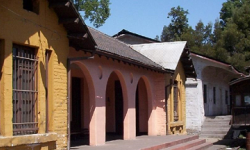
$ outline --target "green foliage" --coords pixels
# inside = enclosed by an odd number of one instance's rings
[[[204,25],[201,19],[197,24],[194,29],[188,25],[187,11],[180,7],[174,8],[174,6],[168,14],[168,18],[171,17],[171,22],[168,26],[164,26],[161,37],[161,41],[179,41],[181,40],[189,42],[187,44],[191,51],[201,54],[209,56],[219,60],[227,62],[235,66],[239,70],[244,72],[244,66],[249,66],[250,60],[250,0],[227,0],[227,2],[223,3],[220,14],[220,20],[216,18],[214,25],[211,23]]]
[[[109,0],[73,0],[75,6],[78,11],[84,11],[84,15],[83,18],[85,19],[89,19],[92,24],[97,28],[103,25],[107,19],[110,15],[110,10],[109,6],[110,4]]]
[[[168,14],[168,18],[171,17],[171,22],[168,26],[164,26],[163,29],[161,39],[163,41],[177,41],[181,40],[181,36],[188,28],[188,20],[187,16],[188,12],[189,11],[185,10],[179,6],[176,9],[174,6]]]

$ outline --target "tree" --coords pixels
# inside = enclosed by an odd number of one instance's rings
[[[176,9],[174,6],[168,14],[168,18],[171,17],[171,22],[168,26],[164,26],[163,29],[161,37],[162,42],[163,41],[179,41],[181,40],[181,36],[188,28],[189,27],[188,22],[187,13],[188,15],[188,10],[185,10],[179,6]]]
[[[108,17],[110,16],[110,10],[109,6],[110,4],[109,0],[73,0],[75,6],[78,11],[84,11],[84,15],[83,18],[85,19],[89,19],[92,24],[97,28],[103,25]]]
[[[232,64],[238,69],[242,71],[244,71],[244,67],[248,62],[249,64],[250,42],[250,0],[228,0],[227,2],[223,3],[223,6],[220,13],[221,22],[221,27],[219,27],[215,29],[216,33],[215,40],[216,44],[216,48],[217,52],[220,49],[224,49],[228,52],[229,56],[227,61]]]

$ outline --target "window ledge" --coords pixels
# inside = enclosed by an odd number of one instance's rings
[[[180,121],[176,122],[170,122],[170,127],[179,126],[183,126],[184,124],[184,122],[183,121]]]
[[[10,147],[22,145],[32,144],[41,143],[45,143],[55,141],[57,140],[57,134],[55,133],[48,133],[46,134],[38,134],[26,135],[16,136],[12,136],[6,137],[0,136],[0,147]]]

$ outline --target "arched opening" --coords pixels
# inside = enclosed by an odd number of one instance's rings
[[[70,132],[71,136],[70,141],[70,146],[73,147],[81,145],[89,145],[89,133],[90,115],[91,117],[90,110],[90,93],[89,86],[87,80],[89,80],[84,74],[80,64],[74,63],[70,65],[71,73],[71,78],[70,76],[71,83],[70,88],[71,86],[70,111]]]
[[[144,135],[148,135],[148,122],[149,118],[148,111],[148,95],[145,82],[144,82],[143,78],[141,78],[138,83],[136,93],[136,136]]]
[[[123,139],[123,132],[124,134],[123,127],[124,116],[123,113],[123,95],[121,83],[118,76],[114,71],[109,77],[106,89],[106,141],[114,140],[119,139]]]

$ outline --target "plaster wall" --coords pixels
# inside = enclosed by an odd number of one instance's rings
[[[229,82],[234,78],[240,77],[234,71],[228,68],[228,65],[218,62],[204,58],[201,56],[197,56],[191,55],[193,62],[197,75],[197,80],[193,79],[188,79],[186,83],[186,89],[187,107],[186,111],[187,117],[187,130],[189,133],[194,132],[196,133],[201,131],[201,127],[204,121],[205,116],[228,115],[228,110],[230,102],[228,98],[228,102],[226,105],[225,96],[226,91],[228,91],[228,96],[229,98]],[[207,101],[208,102],[204,103],[203,91],[204,83],[207,87]],[[215,87],[216,93],[215,104],[213,97],[213,89]]]
[[[154,136],[159,135],[166,135],[166,120],[165,105],[165,81],[164,74],[160,73],[140,67],[105,57],[104,56],[94,55],[94,59],[83,60],[79,61],[72,62],[80,67],[86,78],[89,90],[90,108],[90,129],[90,145],[101,145],[105,143],[106,125],[106,95],[113,91],[108,91],[106,93],[108,81],[110,74],[114,72],[118,77],[121,83],[123,95],[123,99],[124,103],[123,105],[124,111],[123,113],[124,117],[124,132],[123,139],[135,139],[136,133],[136,118],[135,103],[136,89],[140,78],[144,80],[147,92],[148,102],[148,135]],[[70,49],[70,53],[69,57],[86,56],[90,54],[85,54],[80,51],[75,51],[74,49]],[[112,130],[112,126],[107,129],[108,130]]]
[[[0,16],[1,20],[0,25],[0,38],[2,41],[1,53],[3,57],[1,66],[1,78],[0,85],[1,89],[0,96],[0,122],[1,130],[0,132],[3,137],[0,138],[0,146],[10,146],[14,148],[19,145],[29,145],[34,143],[35,139],[43,137],[43,136],[47,137],[50,135],[45,135],[46,122],[45,91],[45,54],[46,50],[51,50],[51,57],[49,67],[49,111],[50,109],[49,118],[49,134],[53,132],[58,133],[52,138],[48,138],[42,142],[44,143],[54,141],[57,149],[65,149],[67,145],[67,68],[66,70],[67,62],[67,57],[69,48],[68,44],[67,33],[62,25],[58,24],[58,18],[53,9],[49,9],[48,1],[39,1],[39,8],[44,8],[39,10],[39,14],[23,9],[23,1],[8,0],[10,1],[0,0],[1,5],[0,10]],[[34,48],[37,52],[38,62],[38,116],[39,134],[35,135],[21,136],[18,138],[13,136],[12,115],[13,117],[12,98],[12,50],[13,44],[17,44]],[[9,138],[7,139],[14,138],[5,144],[7,136]]]

